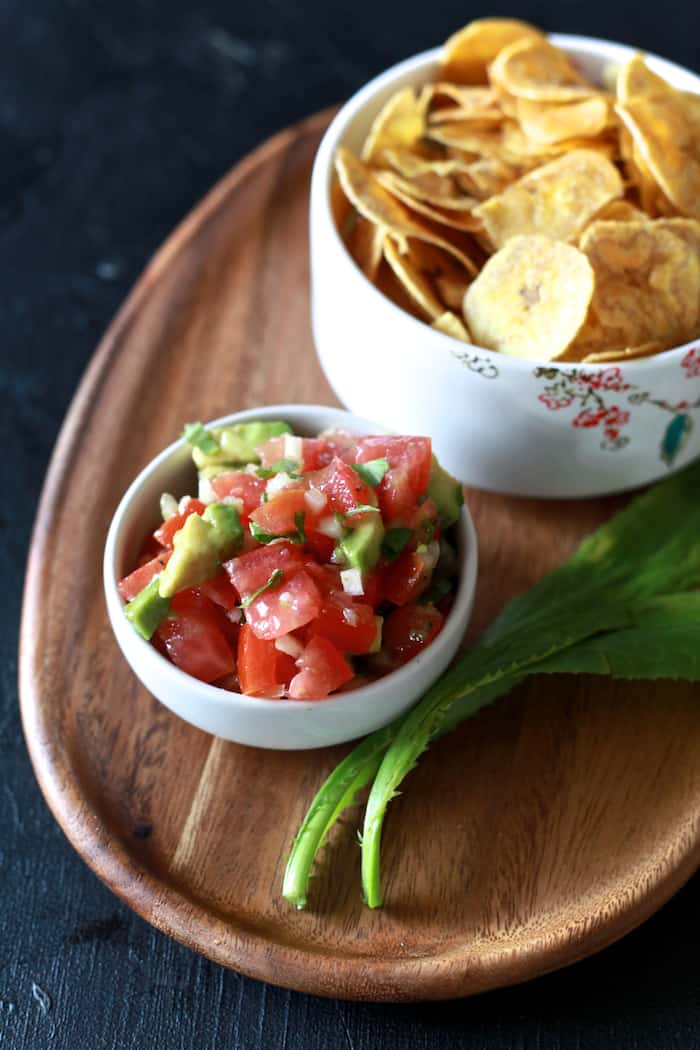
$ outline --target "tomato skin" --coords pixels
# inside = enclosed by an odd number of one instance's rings
[[[246,621],[257,636],[264,639],[274,639],[304,626],[318,616],[322,605],[320,592],[307,572],[299,571],[289,578],[284,577],[278,586],[265,592],[251,602],[245,610]]]
[[[341,652],[355,655],[368,654],[376,638],[377,630],[373,608],[369,605],[360,603],[356,604],[349,597],[336,593],[324,602],[317,617],[308,625],[308,638],[319,635],[332,642]]]
[[[325,638],[317,635],[311,638],[297,663],[300,670],[291,681],[289,688],[289,698],[301,700],[322,700],[354,676],[354,671],[337,647]]]
[[[211,486],[217,498],[222,501],[229,497],[241,500],[243,507],[243,515],[248,516],[260,505],[266,486],[265,480],[248,473],[239,471],[233,471],[221,474],[211,479]]]
[[[234,587],[242,598],[247,598],[256,590],[266,584],[275,570],[280,569],[285,573],[285,580],[305,566],[305,556],[301,548],[286,541],[282,541],[264,546],[259,546],[226,562],[223,567],[229,576]]]
[[[143,564],[118,582],[117,587],[120,595],[125,602],[129,602],[139,594],[141,590],[149,584],[155,575],[163,570],[167,564],[172,552],[168,550],[161,550],[160,554]]]
[[[207,598],[190,590],[175,596],[172,601],[172,610],[175,616],[167,619],[158,627],[156,634],[168,657],[177,667],[201,681],[212,682],[235,671],[235,659],[220,618],[221,614]]]
[[[240,597],[231,583],[227,574],[223,569],[211,579],[199,585],[198,590],[216,604],[229,611],[235,609],[240,603]]]
[[[442,628],[444,621],[443,615],[432,605],[405,604],[394,611],[385,619],[383,633],[383,648],[400,663],[404,663],[416,656],[432,642]]]
[[[166,521],[154,532],[153,536],[163,547],[173,549],[173,540],[175,533],[181,529],[190,515],[194,513],[203,514],[207,505],[196,499],[190,499],[182,513],[174,515]]]
[[[256,508],[250,515],[250,520],[266,532],[277,536],[295,532],[297,528],[295,516],[301,514],[305,516],[308,510],[303,489],[290,487],[282,490],[267,502]]]
[[[327,467],[311,474],[308,479],[311,486],[326,495],[330,512],[346,513],[360,504],[376,505],[376,498],[373,491],[348,464],[344,462],[338,457],[334,457]]]
[[[384,595],[386,599],[399,606],[415,601],[418,596],[425,588],[429,582],[432,574],[427,565],[425,558],[411,550],[404,550],[395,562],[391,563],[386,570],[385,578]]]
[[[386,473],[376,491],[382,513],[386,520],[392,521],[409,513],[428,489],[432,459],[432,444],[429,437],[369,436],[358,439],[357,463],[363,463],[382,457],[387,459],[390,468]]]
[[[273,641],[258,638],[248,625],[243,625],[240,630],[237,653],[238,675],[241,690],[244,694],[272,698],[278,698],[295,673],[296,665],[292,658],[276,649]]]

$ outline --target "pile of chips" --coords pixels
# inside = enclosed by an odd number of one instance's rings
[[[621,68],[609,70],[607,90],[588,82],[576,65],[533,26],[514,20],[486,19],[473,22],[449,39],[443,50],[436,82],[396,92],[380,110],[358,157],[346,148],[337,150],[333,204],[336,223],[352,256],[368,278],[401,307],[454,338],[517,357],[540,361],[608,361],[646,356],[689,341],[700,334],[700,96],[677,90],[649,69],[640,54]]]

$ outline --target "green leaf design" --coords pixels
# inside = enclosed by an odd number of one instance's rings
[[[671,467],[680,452],[686,444],[693,427],[693,420],[688,414],[680,413],[675,415],[667,427],[663,436],[660,448],[661,457],[668,467]]]

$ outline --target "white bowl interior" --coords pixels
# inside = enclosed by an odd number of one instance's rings
[[[188,448],[180,440],[164,450],[135,479],[117,508],[107,538],[104,560],[104,581],[108,612],[114,633],[128,663],[147,688],[175,713],[208,732],[251,746],[285,749],[325,746],[352,739],[382,726],[410,707],[449,664],[463,638],[473,603],[478,558],[476,536],[469,512],[465,507],[456,530],[462,570],[454,605],[440,634],[427,650],[402,668],[364,687],[317,702],[263,699],[230,692],[199,681],[179,670],[133,630],[125,617],[116,584],[132,567],[146,536],[157,524],[160,493],[170,491],[177,497],[194,491],[196,476]],[[386,428],[341,410],[322,406],[281,405],[249,410],[215,420],[211,425],[254,419],[285,419],[299,434],[312,436],[329,427],[344,427],[356,433],[382,433]]]

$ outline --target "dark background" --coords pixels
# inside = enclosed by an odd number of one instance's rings
[[[475,999],[437,1005],[379,1006],[322,1000],[266,986],[221,969],[155,932],[114,898],[85,867],[54,822],[36,786],[21,736],[16,689],[16,642],[24,561],[35,505],[55,437],[81,373],[108,322],[152,252],[201,195],[244,154],[276,130],[346,96],[383,67],[438,42],[472,17],[493,11],[455,2],[415,4],[398,0],[200,1],[0,0],[0,458],[4,499],[0,500],[0,578],[4,584],[0,638],[0,1046],[16,1048],[263,1048],[472,1048],[657,1050],[700,1047],[700,877],[640,930],[592,960],[530,984]],[[541,0],[527,4],[502,4],[499,13],[520,15],[548,28],[625,40],[696,68],[700,67],[700,5],[674,0],[659,3]]]

